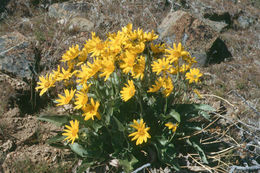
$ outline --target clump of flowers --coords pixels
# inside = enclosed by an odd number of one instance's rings
[[[141,29],[133,30],[132,24],[129,24],[116,33],[109,33],[106,40],[102,40],[94,33],[81,48],[77,45],[72,46],[61,58],[61,66],[45,76],[41,76],[36,89],[40,91],[41,96],[54,86],[63,86],[65,94],[59,94],[55,102],[57,106],[73,105],[75,112],[64,117],[46,116],[39,117],[43,120],[57,121],[59,125],[65,125],[66,128],[62,134],[63,138],[71,149],[85,159],[86,163],[92,164],[115,158],[119,160],[123,168],[128,171],[145,160],[142,151],[152,148],[156,150],[158,160],[164,164],[173,165],[174,169],[179,169],[174,159],[178,152],[175,148],[178,145],[183,146],[182,141],[178,141],[179,137],[191,134],[202,124],[195,125],[190,119],[200,115],[205,116],[207,111],[211,110],[207,105],[193,104],[189,102],[189,94],[200,80],[202,74],[198,68],[191,68],[196,61],[184,48],[181,43],[175,44],[171,47],[164,44],[155,44],[154,41],[159,37],[153,32],[145,32]],[[61,138],[56,137],[54,141],[59,143]],[[197,144],[195,149],[202,153]],[[190,140],[188,144],[195,142]],[[69,121],[70,126],[66,125]]]

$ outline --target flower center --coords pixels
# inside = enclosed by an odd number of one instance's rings
[[[48,80],[46,83],[45,81],[44,87],[47,88],[50,86],[50,82]]]
[[[104,46],[103,45],[102,43],[97,43],[96,46],[97,51],[98,50],[102,50]]]
[[[138,133],[140,136],[144,136],[145,134],[145,130],[144,129],[140,129],[139,128]]]
[[[75,137],[77,135],[78,131],[78,129],[72,129],[72,131],[71,132],[73,137]]]
[[[132,97],[134,94],[134,90],[132,88],[129,93]]]
[[[66,97],[65,99],[65,103],[68,104],[70,102],[71,98],[70,97]]]

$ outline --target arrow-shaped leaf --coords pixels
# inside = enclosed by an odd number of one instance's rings
[[[68,121],[68,117],[64,115],[43,115],[37,118],[40,120],[50,122],[58,126],[62,126],[62,125],[67,123]]]
[[[170,116],[174,118],[179,122],[181,121],[180,116],[180,114],[173,109],[172,109],[169,114]]]

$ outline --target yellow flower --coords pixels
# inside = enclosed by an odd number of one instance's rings
[[[60,61],[64,62],[69,61],[74,59],[79,55],[80,51],[79,50],[79,46],[77,45],[75,46],[70,47],[68,51],[62,56],[62,60]]]
[[[126,73],[133,72],[133,69],[135,64],[136,54],[135,54],[131,52],[127,51],[126,50],[125,55],[122,59],[123,62],[120,65],[120,67],[123,71],[123,73],[128,74]]]
[[[88,51],[89,49],[89,53],[92,53],[91,57],[95,56],[99,56],[102,55],[105,50],[106,46],[106,43],[101,40],[97,35],[96,37],[96,34],[92,32],[92,39],[87,41],[85,45],[85,46],[87,49]]]
[[[147,32],[149,33],[145,32],[144,35],[144,39],[147,41],[152,41],[158,38],[158,35],[154,34],[154,30],[151,31],[153,32]]]
[[[70,69],[66,70],[62,67],[62,72],[59,73],[57,80],[60,81],[65,80],[69,80],[73,75],[74,74],[70,72]]]
[[[68,140],[69,143],[71,141],[72,145],[73,144],[75,140],[76,139],[80,138],[78,137],[79,125],[79,121],[75,120],[75,121],[74,123],[72,119],[70,122],[70,125],[72,126],[65,125],[65,126],[67,129],[62,130],[66,133],[62,133],[63,136],[68,136],[63,140]]]
[[[199,80],[199,79],[202,75],[203,74],[199,72],[201,71],[197,68],[192,68],[194,69],[190,69],[190,72],[186,73],[186,79],[189,80],[189,83],[195,82],[196,84]]]
[[[98,59],[94,59],[94,62],[92,64],[89,62],[87,62],[87,63],[89,67],[88,71],[89,75],[89,77],[91,77],[95,75],[95,74],[99,72],[102,67],[101,65],[101,61]]]
[[[128,84],[125,84],[125,88],[124,86],[123,89],[120,91],[122,100],[126,102],[127,101],[135,95],[135,90],[136,92],[134,84],[132,80],[128,80]]]
[[[170,131],[172,129],[173,134],[175,131],[176,131],[179,124],[179,123],[172,124],[174,123],[171,122],[169,122],[165,124],[166,128],[167,126]]]
[[[82,85],[87,82],[87,80],[91,77],[90,74],[91,70],[86,64],[82,64],[84,65],[81,65],[81,70],[78,70],[78,71],[77,75],[76,75],[78,79],[75,81],[78,83],[82,84]]]
[[[164,53],[165,51],[165,47],[166,49],[164,42],[163,44],[159,44],[155,45],[152,43],[151,44],[151,48],[152,52],[156,54],[159,53]]]
[[[158,77],[160,78],[156,81],[155,80],[155,85],[152,85],[152,88],[151,86],[147,92],[156,92],[160,90],[160,89],[163,85],[164,81],[162,77]]]
[[[143,119],[141,119],[139,124],[136,120],[132,121],[135,123],[131,125],[129,125],[137,130],[137,132],[134,132],[130,134],[129,133],[129,137],[134,136],[131,140],[132,141],[137,140],[136,143],[136,145],[142,144],[144,142],[146,143],[147,142],[147,138],[151,138],[150,133],[149,135],[148,130],[151,128],[149,127],[145,128],[145,122],[144,124]]]
[[[179,72],[185,73],[185,72],[189,70],[192,64],[187,64],[189,65],[185,64],[182,64],[182,65],[179,70]]]
[[[172,81],[170,77],[166,78],[167,77],[159,77],[157,81],[155,81],[155,85],[152,85],[147,92],[156,92],[160,90],[162,87],[162,92],[165,97],[168,97],[171,93],[174,87],[172,83]]]
[[[138,41],[135,43],[136,42],[127,44],[126,43],[125,47],[127,50],[133,52],[135,54],[139,54],[143,52],[145,48],[145,43],[141,41]]]
[[[164,79],[163,86],[164,90],[163,88],[162,94],[163,93],[165,97],[168,97],[171,93],[172,92],[174,87],[172,83],[172,81],[170,77],[166,78],[168,79]]]
[[[200,93],[197,89],[192,90],[194,91],[194,92],[200,99],[203,98]]]
[[[84,47],[79,54],[78,60],[82,63],[86,61],[88,55],[88,51],[87,48]],[[79,64],[78,63],[78,65],[79,65]]]
[[[55,100],[58,102],[57,106],[65,105],[69,103],[73,97],[76,90],[72,90],[71,88],[70,92],[68,89],[64,89],[65,95],[66,96],[64,96],[60,94],[58,94],[59,97],[60,98]]]
[[[85,108],[88,101],[88,97],[87,93],[78,91],[77,95],[76,93],[75,96],[76,94],[76,99],[75,99],[76,101],[74,102],[76,106],[73,108],[78,109]]]
[[[102,66],[101,70],[102,74],[98,75],[101,77],[105,76],[105,78],[104,80],[105,82],[114,71],[115,69],[114,60],[110,58],[109,60],[109,58],[105,58],[102,62],[101,66]]]
[[[162,59],[158,59],[158,62],[154,61],[152,65],[151,64],[152,68],[152,70],[154,73],[155,71],[158,76],[161,72],[169,72],[170,66],[171,68],[169,60],[165,58]]]
[[[145,65],[145,58],[144,56],[140,56],[140,57],[141,58],[137,59],[137,63],[134,65],[133,72],[132,74],[133,78],[139,78],[143,79],[144,75]]]
[[[166,49],[167,54],[168,53],[170,54],[168,55],[167,56],[170,62],[171,63],[176,62],[174,63],[178,62],[178,61],[180,57],[184,57],[189,56],[189,54],[186,50],[185,52],[184,49],[181,44],[181,43],[178,44],[178,48],[174,42],[173,46],[173,50],[172,48],[168,49],[170,50]]]
[[[41,89],[40,96],[42,96],[50,87],[54,87],[55,85],[54,86],[55,80],[53,74],[47,74],[45,79],[44,75],[39,77],[40,81],[41,82],[37,82],[37,87],[35,88],[37,92],[40,88]]]
[[[117,34],[110,34],[108,38],[110,40],[108,44],[109,44],[109,48],[112,53],[112,54],[116,55],[120,53],[122,51],[123,45],[127,38],[126,35],[121,32],[120,33],[119,30]]]
[[[60,66],[59,64],[56,71],[55,70],[51,71],[53,72],[53,79],[57,80],[57,79],[60,74]]]
[[[133,41],[131,42],[137,44],[141,41],[142,42],[144,38],[144,35],[143,30],[138,28],[139,29],[132,31],[134,32],[130,31],[132,32],[128,32],[128,36],[129,40]]]
[[[132,33],[132,25],[130,22],[127,26],[123,27],[122,28],[122,32],[126,35],[128,35],[131,31]]]
[[[85,116],[84,120],[86,120],[86,121],[90,119],[90,117],[93,121],[94,120],[94,116],[96,116],[100,121],[101,117],[98,111],[98,109],[100,104],[98,101],[95,103],[92,97],[91,99],[91,104],[87,104],[87,106],[82,109],[84,111],[83,116]]]

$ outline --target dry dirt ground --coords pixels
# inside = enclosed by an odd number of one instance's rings
[[[199,101],[211,105],[218,110],[212,118],[213,122],[209,128],[205,130],[217,139],[211,142],[224,142],[231,145],[225,146],[217,152],[208,154],[218,164],[213,168],[201,165],[199,172],[227,172],[232,165],[246,166],[244,164],[253,165],[255,160],[260,165],[260,100],[260,3],[256,0],[209,0],[191,1],[179,0],[174,2],[161,0],[141,1],[130,1],[108,0],[100,1],[84,0],[94,6],[98,13],[103,15],[92,16],[95,31],[100,37],[104,37],[105,33],[116,31],[130,22],[132,22],[135,28],[139,27],[150,31],[156,28],[171,9],[176,10],[181,9],[198,15],[213,14],[212,10],[219,13],[229,12],[231,23],[220,34],[232,55],[231,60],[201,68],[204,74],[200,91],[203,97]],[[36,99],[36,104],[43,104],[32,108],[28,108],[32,104],[21,104],[31,99],[31,82],[21,80],[21,86],[25,81],[26,94],[11,82],[16,78],[0,71],[0,120],[0,172],[70,172],[74,171],[78,158],[68,151],[47,145],[47,139],[60,129],[51,124],[38,121],[37,116],[50,113],[62,113],[62,110],[57,110],[52,104],[42,100],[51,100],[48,98]],[[2,10],[0,24],[0,37],[10,32],[17,31],[32,40],[33,44],[41,54],[43,67],[42,73],[50,70],[57,65],[60,57],[71,45],[77,43],[82,44],[90,37],[90,32],[81,32],[76,28],[70,29],[57,23],[57,19],[47,16],[49,1],[40,0],[16,1],[10,0]],[[183,168],[196,171],[194,167],[183,166]],[[54,1],[61,4],[61,0]]]

